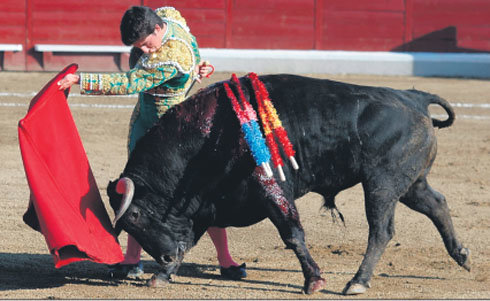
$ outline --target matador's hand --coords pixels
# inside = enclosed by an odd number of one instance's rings
[[[74,84],[79,84],[80,79],[79,75],[73,74],[67,74],[66,76],[57,83],[59,87],[59,90],[64,90],[71,87]]]
[[[205,77],[208,78],[214,73],[214,66],[209,63],[209,61],[202,61],[196,66],[195,71],[197,73],[198,77],[196,80],[200,83],[201,82],[201,78]]]

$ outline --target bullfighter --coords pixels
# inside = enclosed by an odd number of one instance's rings
[[[133,46],[130,59],[131,70],[125,73],[114,73],[110,74],[92,73],[68,74],[58,83],[61,89],[66,89],[75,84],[79,84],[81,93],[90,95],[99,94],[111,95],[132,94],[139,93],[139,98],[131,117],[128,141],[128,150],[130,154],[137,142],[158,120],[168,109],[184,101],[187,93],[190,89],[194,80],[199,82],[202,77],[210,75],[211,69],[209,64],[201,60],[197,42],[179,11],[172,7],[164,7],[154,10],[144,6],[133,6],[124,13],[120,26],[121,35],[124,45]],[[207,231],[216,247],[221,275],[226,278],[239,279],[246,277],[245,264],[238,265],[229,254],[226,231],[222,228],[210,227]],[[140,277],[143,273],[143,267],[140,261],[141,247],[133,237],[128,235],[127,251],[123,262],[111,268],[111,275],[118,278],[131,277]]]

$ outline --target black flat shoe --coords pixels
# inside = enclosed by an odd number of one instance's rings
[[[246,269],[246,265],[244,262],[242,265],[238,266],[231,266],[227,268],[221,267],[220,268],[220,272],[222,277],[229,279],[235,280],[239,280],[247,277]]]
[[[127,278],[132,279],[139,279],[144,274],[142,262],[138,262],[137,264],[117,264],[109,266],[109,278],[123,279]]]

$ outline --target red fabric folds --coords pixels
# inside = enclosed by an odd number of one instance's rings
[[[18,131],[20,148],[31,195],[28,212],[24,216],[24,222],[42,233],[53,256],[56,268],[81,260],[90,260],[98,263],[113,264],[123,260],[123,255],[100,195],[79,135],[67,102],[68,91],[59,91],[57,82],[69,73],[74,73],[78,67],[75,63],[67,67],[49,82],[32,100],[26,116],[19,122]]]

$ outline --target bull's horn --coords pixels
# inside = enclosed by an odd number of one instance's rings
[[[131,203],[134,193],[135,188],[133,182],[130,178],[124,177],[120,179],[119,180],[116,186],[116,192],[119,194],[123,194],[123,197],[120,206],[119,210],[116,213],[116,215],[113,221],[113,225],[115,228],[116,223],[122,216],[127,210],[129,206]]]

